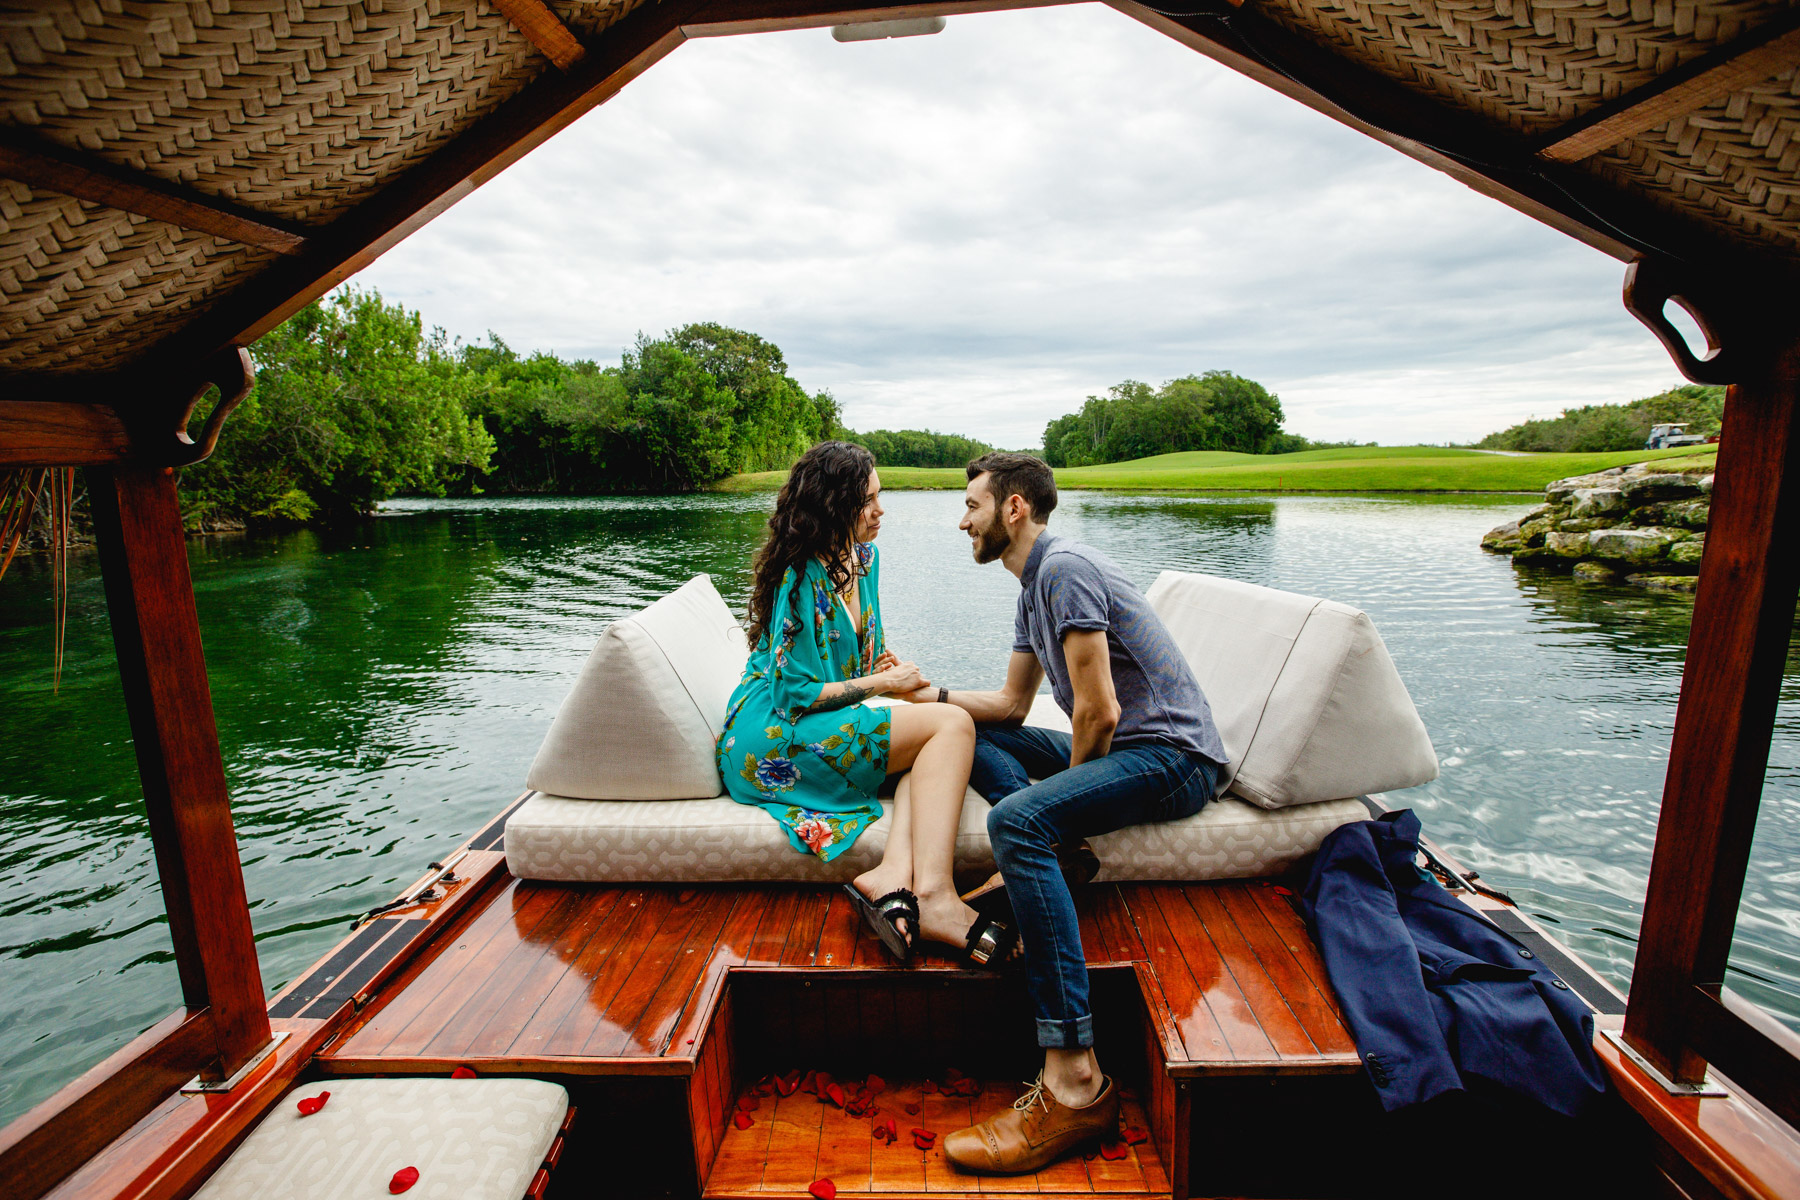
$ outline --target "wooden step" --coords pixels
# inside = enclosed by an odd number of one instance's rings
[[[1111,1159],[1096,1145],[1030,1176],[988,1177],[961,1173],[943,1157],[942,1138],[1013,1102],[1025,1092],[1025,1084],[988,1080],[971,1096],[948,1094],[934,1084],[928,1093],[917,1079],[891,1082],[874,1100],[878,1112],[856,1116],[807,1092],[762,1097],[746,1091],[757,1107],[745,1113],[749,1127],[727,1126],[704,1193],[708,1200],[766,1200],[772,1196],[810,1199],[808,1188],[817,1180],[830,1179],[839,1195],[893,1200],[897,1198],[987,1193],[1169,1197],[1171,1184],[1148,1131],[1148,1117],[1136,1096],[1123,1100],[1121,1126],[1146,1135],[1134,1145],[1122,1140],[1110,1146]],[[873,1129],[893,1118],[901,1136],[892,1146],[873,1137]],[[928,1150],[917,1149],[910,1132],[916,1127],[936,1132],[938,1144]],[[908,1103],[920,1106],[917,1115],[906,1111]]]

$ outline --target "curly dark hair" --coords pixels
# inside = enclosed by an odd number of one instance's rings
[[[812,447],[794,465],[777,498],[775,510],[768,522],[769,537],[755,557],[749,611],[749,643],[757,647],[770,632],[778,589],[788,568],[803,572],[808,559],[821,558],[833,587],[841,591],[849,585],[852,568],[845,565],[845,553],[867,500],[868,480],[876,465],[872,454],[859,444],[827,440]]]

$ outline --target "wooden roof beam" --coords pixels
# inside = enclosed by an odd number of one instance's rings
[[[560,70],[567,71],[586,56],[585,47],[542,0],[491,0],[495,7]]]
[[[128,212],[231,241],[291,255],[301,252],[308,238],[295,227],[191,190],[115,166],[101,159],[30,139],[14,128],[0,127],[0,177],[88,202]]]
[[[1553,162],[1575,163],[1604,151],[1641,132],[1667,124],[1743,88],[1767,80],[1800,63],[1800,9],[1792,9],[1724,46],[1695,58],[1554,131],[1538,154]]]

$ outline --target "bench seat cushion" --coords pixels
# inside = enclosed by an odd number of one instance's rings
[[[198,1191],[194,1200],[337,1200],[388,1195],[389,1182],[402,1168],[415,1167],[420,1177],[406,1196],[423,1200],[520,1200],[542,1163],[568,1110],[568,1093],[557,1084],[531,1079],[366,1078],[326,1080],[298,1088],[275,1107]],[[326,1106],[308,1117],[297,1112],[296,1100],[330,1091]]]
[[[571,882],[845,882],[878,863],[892,822],[878,821],[832,863],[793,851],[782,828],[763,811],[723,796],[706,800],[596,802],[537,794],[513,813],[506,826],[505,847],[509,869],[518,878]],[[1354,799],[1269,811],[1230,796],[1213,801],[1201,813],[1181,821],[1139,826],[1089,839],[1102,864],[1101,880],[1187,880],[1255,877],[1280,872],[1316,848],[1325,835],[1341,824],[1367,818],[1367,811]],[[995,870],[986,828],[988,803],[972,791],[966,796],[955,858],[959,875],[981,875]]]
[[[1164,571],[1146,595],[1186,657],[1210,703],[1223,742],[1232,761],[1226,773],[1230,791],[1268,810],[1409,787],[1435,780],[1439,769],[1432,743],[1380,635],[1367,615],[1346,605],[1213,576]]]

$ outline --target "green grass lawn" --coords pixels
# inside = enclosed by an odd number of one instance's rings
[[[1124,463],[1057,470],[1058,485],[1067,489],[1316,492],[1536,492],[1557,479],[1637,462],[1667,460],[1673,470],[1710,465],[1717,447],[1602,453],[1499,455],[1439,446],[1342,448],[1267,457],[1230,452],[1190,452],[1157,456]],[[961,469],[881,467],[882,486],[889,489],[961,489],[966,483]],[[716,490],[742,492],[778,489],[786,472],[764,472],[734,476],[714,485]]]

